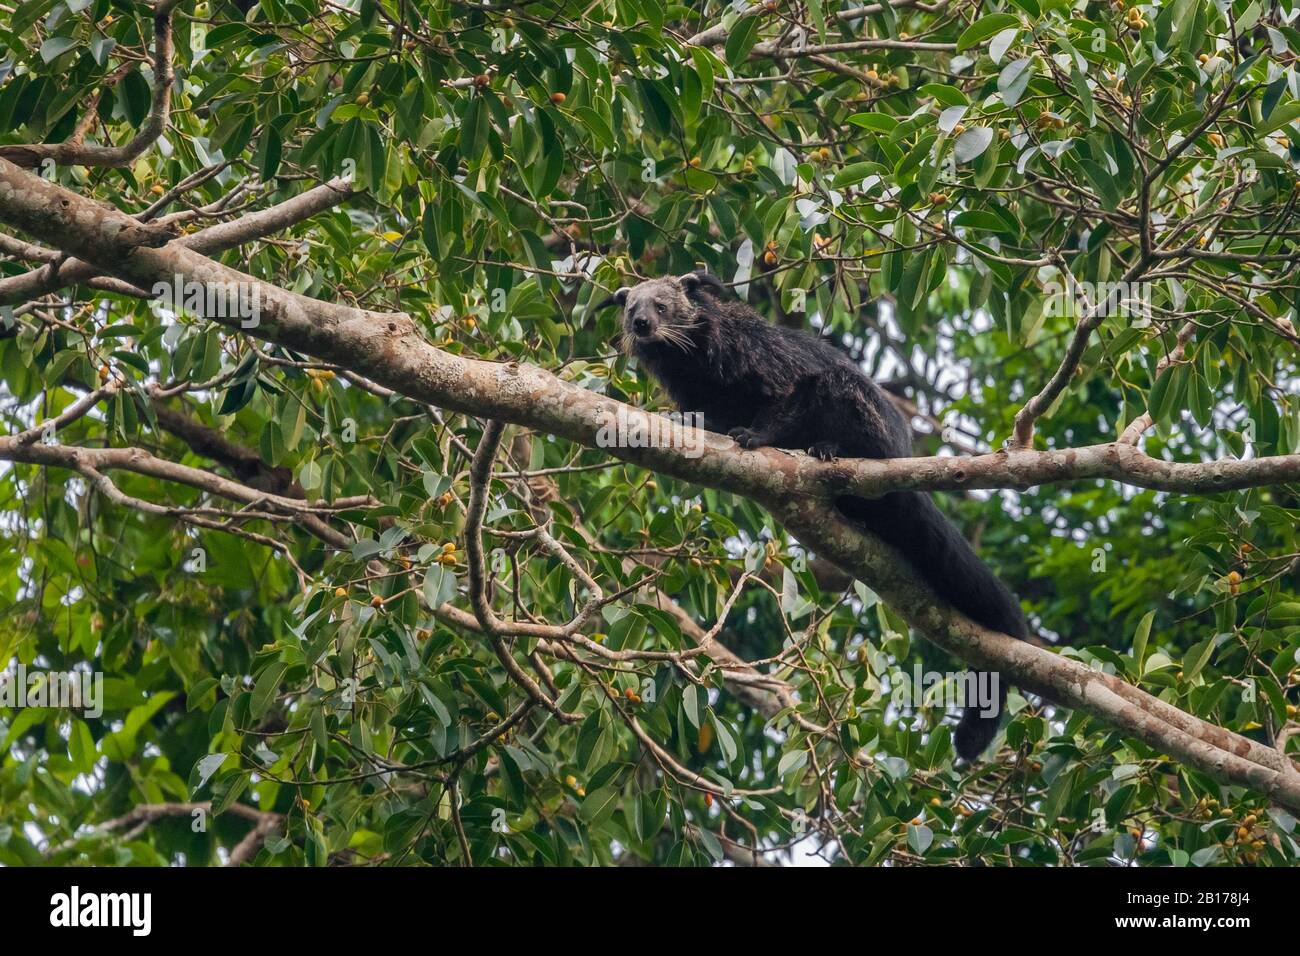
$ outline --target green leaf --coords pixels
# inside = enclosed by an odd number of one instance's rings
[[[223,765],[229,755],[224,753],[217,753],[207,755],[199,760],[196,767],[198,778],[193,792],[197,793]]]
[[[1133,658],[1137,665],[1137,673],[1142,674],[1142,664],[1145,658],[1145,652],[1155,615],[1155,611],[1149,611],[1143,617],[1139,623],[1133,642]]]
[[[617,807],[620,795],[616,788],[607,786],[588,794],[579,808],[579,818],[592,829],[597,829],[610,818]]]
[[[1208,638],[1192,647],[1183,658],[1183,682],[1190,683],[1195,680],[1212,655],[1215,644],[1214,638]]]
[[[933,842],[934,833],[928,826],[909,824],[907,830],[907,841],[910,848],[919,855],[923,855]]]
[[[40,50],[41,57],[46,63],[50,63],[60,55],[76,45],[76,40],[71,37],[56,36],[46,39],[42,44]]]
[[[262,670],[261,674],[257,677],[251,699],[250,712],[255,719],[260,719],[269,709],[279,689],[279,685],[288,665],[280,661],[274,661]]]
[[[742,18],[732,25],[725,47],[725,59],[728,65],[734,68],[744,61],[757,41],[759,18],[754,15]]]
[[[976,20],[959,35],[957,42],[957,51],[962,52],[977,45],[1004,30],[1019,24],[1020,20],[1017,15],[1006,13],[997,13],[982,17]]]

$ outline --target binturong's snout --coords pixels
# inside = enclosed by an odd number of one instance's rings
[[[656,321],[648,308],[643,303],[634,303],[629,307],[626,319],[626,327],[635,337],[644,338],[653,334],[656,326]]]

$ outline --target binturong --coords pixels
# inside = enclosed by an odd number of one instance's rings
[[[910,424],[885,394],[845,353],[809,332],[771,325],[746,305],[729,296],[718,278],[702,272],[679,277],[656,278],[619,291],[596,307],[621,306],[623,347],[664,387],[682,412],[702,413],[705,428],[726,434],[746,449],[768,446],[805,449],[819,459],[909,457],[912,453]],[[1018,600],[984,563],[927,493],[902,489],[871,499],[844,495],[835,501],[839,510],[900,552],[938,595],[980,625],[1024,640],[1028,626]],[[1007,692],[998,675],[980,673],[967,680],[966,706],[954,732],[955,751],[966,760],[976,759],[995,738]],[[996,686],[996,699],[977,700],[978,690]]]

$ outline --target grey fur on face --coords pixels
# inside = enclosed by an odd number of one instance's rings
[[[662,342],[688,347],[690,342],[685,333],[695,321],[697,308],[689,299],[681,281],[674,277],[663,277],[643,282],[628,290],[623,308],[624,332],[629,340],[641,343]]]

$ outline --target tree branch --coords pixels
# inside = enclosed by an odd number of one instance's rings
[[[170,121],[171,93],[175,78],[172,62],[173,50],[171,12],[180,0],[166,0],[156,6],[154,20],[154,46],[153,61],[154,87],[151,109],[145,124],[129,142],[121,146],[84,145],[79,138],[86,127],[78,125],[78,133],[65,142],[56,144],[25,144],[0,147],[0,158],[28,167],[37,167],[50,158],[58,165],[76,165],[100,167],[120,167],[128,165],[146,151],[167,129]]]

